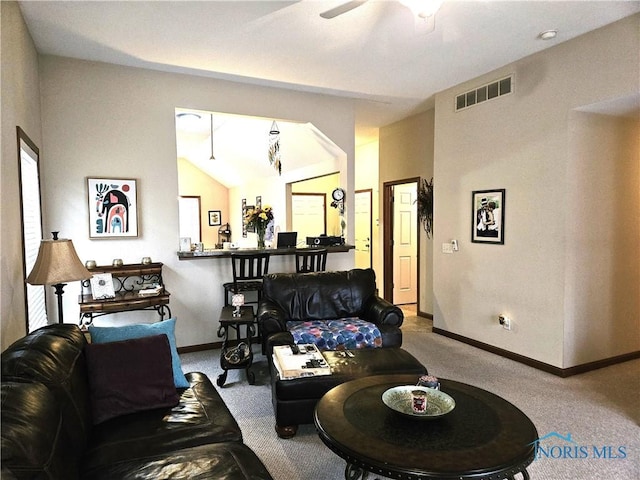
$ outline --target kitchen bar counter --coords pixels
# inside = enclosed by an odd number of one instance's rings
[[[348,252],[356,247],[346,244],[344,245],[312,247],[284,248],[252,249],[253,248],[231,249],[227,250],[221,249],[206,249],[202,252],[177,252],[178,260],[193,260],[207,258],[227,258],[236,253],[248,254],[264,252],[268,252],[272,255],[295,255],[296,251],[303,250],[326,249],[328,253]]]

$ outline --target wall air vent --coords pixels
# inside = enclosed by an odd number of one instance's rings
[[[460,111],[489,100],[491,100],[507,94],[513,93],[514,88],[513,75],[506,77],[461,94],[455,97],[455,112]]]

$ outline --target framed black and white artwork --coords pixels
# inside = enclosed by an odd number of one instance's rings
[[[472,192],[472,242],[477,243],[504,244],[505,210],[505,189],[496,189],[492,190],[480,190]]]

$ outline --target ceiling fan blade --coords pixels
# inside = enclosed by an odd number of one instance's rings
[[[327,19],[331,19],[343,14],[349,11],[358,7],[363,4],[369,0],[354,0],[342,4],[332,9],[326,11],[320,14],[321,17]]]

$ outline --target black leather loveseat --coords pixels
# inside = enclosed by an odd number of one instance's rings
[[[210,479],[264,480],[273,479],[255,453],[243,444],[240,428],[209,379],[203,373],[187,373],[189,387],[173,391],[178,406],[141,411],[109,419],[95,425],[92,416],[85,336],[76,325],[64,324],[44,327],[19,340],[2,353],[1,414],[1,479],[58,479],[62,480],[87,479]]]
[[[262,298],[258,306],[257,317],[263,342],[263,352],[267,353],[267,344],[294,344],[294,338],[290,331],[291,322],[312,322],[319,323],[344,319],[362,320],[373,324],[380,334],[377,346],[386,347],[400,347],[402,343],[402,333],[400,328],[403,322],[403,314],[400,309],[377,295],[375,275],[373,269],[353,269],[348,271],[330,271],[311,273],[278,273],[266,275],[263,280]],[[347,345],[320,345],[314,341],[321,350],[334,350],[360,348]],[[267,340],[277,335],[277,342]]]

